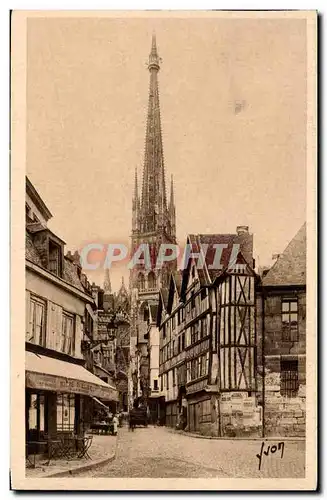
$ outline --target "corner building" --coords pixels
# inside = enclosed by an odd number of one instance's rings
[[[187,266],[180,277],[171,276],[168,294],[161,292],[158,315],[158,326],[160,330],[160,390],[165,399],[166,415],[166,425],[179,427],[189,431],[214,436],[225,437],[262,436],[262,385],[257,367],[256,304],[255,289],[257,278],[253,268],[253,237],[246,226],[238,226],[236,234],[189,235],[187,242],[195,253],[201,253],[201,245],[209,244],[202,268],[197,263],[197,259],[190,258]],[[221,261],[221,269],[211,269],[214,259],[214,247],[217,243],[225,245]],[[233,258],[233,248],[239,249]]]

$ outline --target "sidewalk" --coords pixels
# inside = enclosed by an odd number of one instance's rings
[[[53,459],[50,463],[50,465],[45,465],[46,459],[36,462],[36,468],[26,468],[26,478],[34,478],[38,477],[42,478],[49,477],[63,477],[68,476],[74,472],[87,470],[102,464],[109,462],[115,458],[117,442],[117,437],[109,435],[94,435],[92,444],[89,450],[89,453],[91,460],[83,458],[83,459],[70,460],[62,459]]]
[[[203,435],[199,433],[195,433],[176,429],[175,428],[167,427],[170,431],[179,434],[189,437],[202,439],[217,440],[246,441],[269,441],[276,440],[285,442],[286,441],[293,441],[291,442],[300,441],[306,441],[306,437],[299,437],[295,436],[291,437],[274,436],[262,437],[225,437],[227,436],[221,437],[209,436]]]

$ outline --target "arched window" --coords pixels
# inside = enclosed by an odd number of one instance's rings
[[[148,289],[152,289],[156,288],[156,279],[155,274],[151,271],[148,275]]]
[[[145,279],[143,273],[139,273],[138,278],[138,289],[140,290],[144,290],[145,286]]]

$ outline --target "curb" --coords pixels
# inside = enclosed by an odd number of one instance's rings
[[[113,453],[105,458],[99,460],[95,462],[85,464],[63,471],[53,473],[46,476],[42,476],[45,478],[65,477],[73,475],[77,472],[81,472],[86,471],[101,465],[104,465],[114,460],[116,456],[118,440],[118,436],[117,435],[115,449]]]
[[[305,442],[307,438],[303,437],[287,437],[279,436],[273,437],[275,436],[263,437],[221,437],[209,436],[181,431],[170,428],[170,431],[176,434],[182,435],[186,437],[192,437],[192,438],[222,441],[226,440],[227,441],[270,441],[275,440],[292,442]]]
[[[45,478],[64,477],[68,475],[72,475],[77,472],[81,472],[89,470],[96,467],[100,465],[104,465],[114,460],[116,455],[116,453],[115,453],[110,456],[100,460],[91,464],[87,464],[69,469],[65,471],[54,473],[46,476],[42,476]]]

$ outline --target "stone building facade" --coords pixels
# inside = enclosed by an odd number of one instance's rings
[[[128,407],[128,379],[130,360],[130,300],[129,295],[123,280],[118,293],[113,293],[111,287],[109,269],[106,269],[103,289],[93,283],[92,288],[92,292],[96,305],[96,312],[94,341],[92,346],[92,350],[94,359],[94,373],[103,380],[109,383],[114,383],[118,392],[118,410],[127,411]],[[111,408],[116,411],[116,406]]]
[[[258,329],[262,351],[262,365],[264,376],[264,436],[305,436],[306,396],[306,225],[304,224],[269,271],[262,277],[262,285],[258,291],[257,301],[258,315]]]
[[[48,222],[52,215],[30,180],[26,178],[26,260],[25,265],[26,305],[25,356],[25,416],[27,453],[45,453],[44,442],[47,446],[47,438],[71,432],[82,436],[91,422],[94,398],[101,398],[107,401],[117,401],[117,392],[114,386],[105,382],[91,372],[93,367],[92,354],[87,346],[93,341],[94,313],[96,306],[93,299],[90,285],[82,271],[78,254],[64,253],[64,242],[48,228]],[[42,440],[44,445],[37,445]]]

